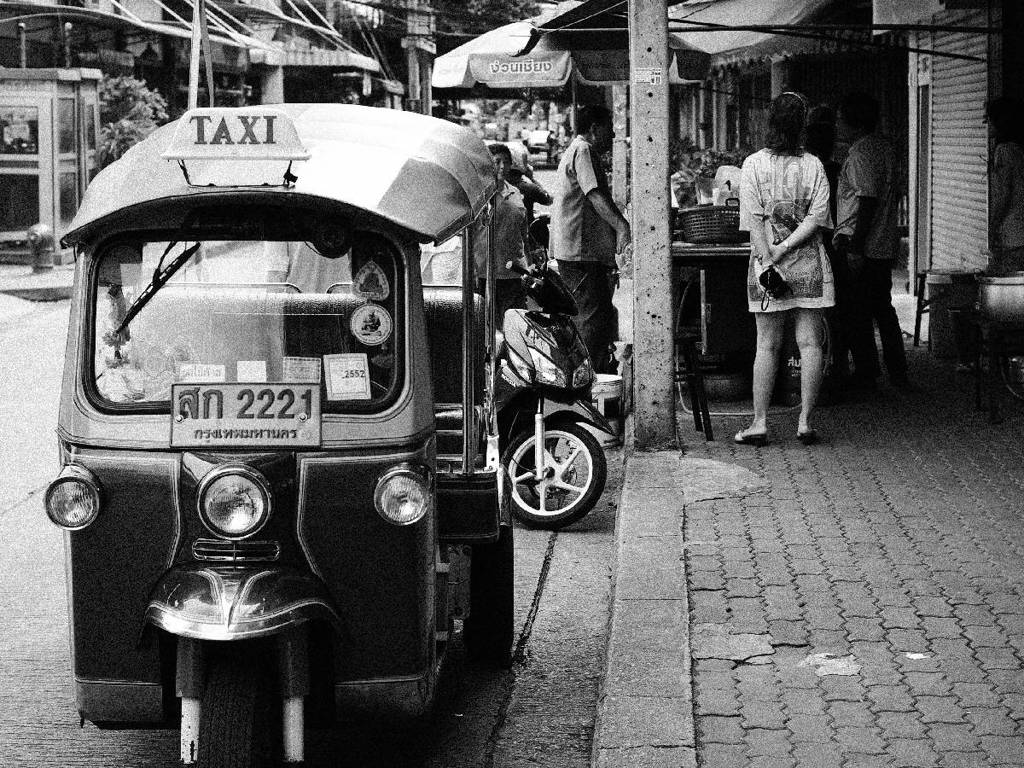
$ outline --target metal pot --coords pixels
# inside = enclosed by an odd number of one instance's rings
[[[1014,272],[1009,275],[1000,277],[980,277],[978,281],[978,307],[981,313],[990,319],[1000,321],[1024,322],[1024,272]]]

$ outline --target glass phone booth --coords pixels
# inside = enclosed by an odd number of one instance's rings
[[[97,143],[99,131],[99,108],[98,85],[102,73],[94,69],[0,69],[0,261],[28,261],[26,230],[40,221],[52,227],[58,242],[75,214],[87,185],[98,170]]]

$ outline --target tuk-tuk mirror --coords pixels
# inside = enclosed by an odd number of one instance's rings
[[[99,266],[98,281],[100,285],[135,285],[141,282],[142,264],[142,252],[137,246],[124,244],[115,246],[107,251]]]
[[[326,258],[335,259],[344,255],[349,251],[351,238],[350,226],[336,222],[325,222],[318,227],[315,237],[311,242],[319,254]]]

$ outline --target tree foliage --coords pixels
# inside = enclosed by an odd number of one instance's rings
[[[442,37],[447,33],[464,34],[481,34],[502,25],[512,22],[526,19],[538,13],[538,4],[533,0],[433,0],[432,4],[436,14],[438,35]]]
[[[146,137],[160,124],[168,119],[166,100],[160,93],[149,88],[145,81],[125,76],[105,76],[99,86],[101,130],[99,151],[101,167],[105,167],[122,156],[129,148]]]

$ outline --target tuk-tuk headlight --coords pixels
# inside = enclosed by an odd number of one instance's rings
[[[401,526],[410,525],[422,519],[432,507],[433,501],[431,486],[427,469],[405,464],[388,470],[379,478],[374,495],[374,503],[379,514],[390,523]]]
[[[198,510],[203,523],[216,535],[230,539],[239,539],[247,537],[259,531],[269,520],[271,508],[269,488],[262,475],[248,467],[235,465],[229,465],[215,468],[202,479],[198,490]]]
[[[99,483],[93,474],[84,468],[76,465],[68,465],[62,471],[59,477],[50,484],[45,494],[45,508],[48,516],[55,525],[68,530],[81,530],[94,522],[98,515],[100,506],[100,498]]]
[[[566,387],[567,383],[566,378],[566,374],[551,360],[533,347],[529,347],[529,351],[531,355],[536,373],[536,380],[540,383],[552,385],[558,387]]]

